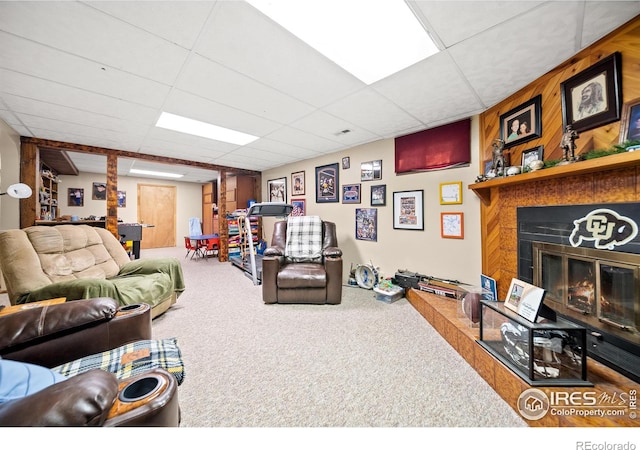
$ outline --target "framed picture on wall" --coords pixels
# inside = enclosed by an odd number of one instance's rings
[[[542,133],[541,106],[541,94],[526,102],[510,110],[506,113],[500,116],[500,137],[504,142],[504,149],[509,148],[529,141],[541,137]]]
[[[444,205],[451,204],[462,204],[462,182],[449,182],[447,183],[440,183],[440,204]]]
[[[319,166],[315,168],[316,186],[316,203],[324,203],[339,202],[340,199],[339,194],[339,163],[329,164],[330,165]]]
[[[292,192],[292,196],[299,195],[305,195],[305,171],[298,171],[300,172],[295,172],[291,174]]]
[[[346,184],[342,186],[342,203],[360,203],[361,193],[361,184]]]
[[[619,120],[622,99],[621,80],[621,53],[615,52],[586,69],[561,83],[560,87],[561,91],[563,122],[563,130],[570,124],[576,132],[581,132]]]
[[[286,177],[276,179],[268,180],[267,185],[267,189],[269,197],[269,202],[286,202],[287,198]]]
[[[118,207],[126,207],[126,191],[117,190],[117,197]]]
[[[382,177],[382,160],[375,160],[361,163],[361,181],[365,181],[380,180]]]
[[[292,197],[291,202],[292,207],[293,205],[293,209],[290,215],[293,216],[304,216],[306,212],[305,205],[305,199],[293,199]]]
[[[461,212],[441,212],[441,237],[443,238],[464,239],[464,214]]]
[[[106,185],[105,183],[93,182],[92,193],[92,200],[106,200]]]
[[[356,208],[356,240],[377,241],[377,208]]]
[[[544,146],[538,146],[538,147],[531,149],[523,151],[522,156],[522,171],[525,172],[532,170],[529,166],[532,162],[538,160],[543,161],[543,152]]]
[[[371,206],[386,206],[386,185],[376,185],[371,187],[371,198],[370,200]]]
[[[79,207],[84,206],[84,188],[68,188],[68,206]]]
[[[620,125],[620,134],[619,143],[623,143],[627,141],[635,141],[640,140],[640,98],[637,98],[624,104],[623,106]]]
[[[424,230],[424,209],[423,190],[415,190],[413,191],[401,191],[393,193],[393,225],[394,229],[416,230]]]

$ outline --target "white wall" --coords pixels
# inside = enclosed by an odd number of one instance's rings
[[[6,192],[8,186],[19,182],[20,138],[18,134],[3,121],[0,119],[0,192]],[[0,229],[5,230],[19,228],[19,200],[5,195],[0,197]]]
[[[481,271],[480,200],[467,187],[475,181],[479,171],[478,117],[472,119],[471,167],[401,175],[394,174],[394,139],[389,139],[363,145],[341,152],[263,172],[262,177],[262,192],[267,196],[266,181],[287,176],[287,201],[291,199],[291,172],[305,171],[305,195],[300,197],[306,199],[306,215],[316,215],[336,223],[339,244],[342,249],[345,269],[344,276],[348,276],[351,264],[373,263],[385,277],[393,276],[398,269],[405,269],[426,275],[449,279],[453,279],[472,284],[479,284]],[[361,204],[325,203],[319,204],[315,202],[315,167],[339,162],[339,185],[361,183]],[[424,231],[393,229],[393,192],[424,189]],[[387,194],[386,206],[378,206],[378,242],[355,240],[355,208],[370,208],[370,186],[386,183]],[[464,212],[464,239],[441,239],[440,212]],[[459,205],[439,205],[439,183],[459,181],[463,182],[463,203]],[[362,182],[360,178],[360,163],[373,160],[382,160],[382,180]],[[275,218],[263,218],[265,240],[270,243]],[[350,157],[350,168],[343,171],[341,161],[344,156]]]
[[[119,176],[117,189],[126,192],[126,207],[118,208],[118,218],[125,223],[137,223],[145,218],[138,218],[137,190],[138,184],[146,184],[176,186],[177,190],[176,209],[176,245],[182,246],[184,236],[189,234],[189,220],[192,216],[202,220],[202,184],[188,183],[156,179]],[[106,175],[83,172],[77,176],[69,175],[63,175],[59,177],[61,181],[59,185],[59,205],[60,215],[78,216],[82,219],[92,215],[97,217],[106,216],[106,200],[92,200],[92,188],[94,182],[106,183]],[[84,207],[68,206],[68,191],[71,187],[84,189]]]

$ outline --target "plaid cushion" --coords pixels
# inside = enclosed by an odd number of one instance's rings
[[[287,262],[322,262],[322,222],[319,216],[291,216],[288,218],[285,254],[285,258]]]
[[[115,374],[119,380],[137,375],[154,368],[163,368],[175,376],[179,386],[184,380],[184,366],[180,350],[175,338],[161,340],[144,340],[124,345],[112,350],[84,357],[53,368],[52,370],[68,377],[82,373],[92,369],[101,369]]]

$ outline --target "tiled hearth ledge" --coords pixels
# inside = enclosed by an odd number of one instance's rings
[[[497,360],[477,343],[479,336],[479,328],[470,327],[467,322],[459,318],[458,301],[413,289],[407,289],[406,297],[410,303],[443,337],[487,382],[517,413],[517,400],[521,393],[531,387],[507,367]],[[538,388],[548,393],[552,391],[573,392],[595,391],[598,395],[618,396],[622,394],[626,397],[631,388],[640,393],[640,385],[588,357],[587,367],[588,371],[587,379],[595,385],[593,387],[559,388],[544,387]],[[526,420],[531,427],[640,427],[640,418],[632,419],[625,415],[625,417],[608,418],[573,416],[559,416],[547,414],[541,420]],[[640,415],[640,405],[637,413]]]

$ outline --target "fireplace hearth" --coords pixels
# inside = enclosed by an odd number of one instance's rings
[[[545,304],[561,316],[587,329],[587,355],[640,383],[640,239],[638,228],[640,221],[640,203],[635,203],[602,204],[518,208],[518,278],[546,289]]]

